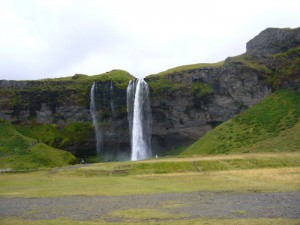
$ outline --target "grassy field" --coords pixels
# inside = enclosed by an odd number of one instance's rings
[[[110,223],[106,221],[101,220],[97,221],[79,221],[62,218],[58,220],[45,220],[29,221],[14,219],[10,219],[0,220],[2,225],[58,225],[56,224],[63,225],[95,225],[116,224],[120,225],[125,224],[133,224],[138,225],[142,224],[159,225],[191,225],[217,225],[215,224],[224,225],[284,225],[299,225],[299,220],[287,219],[204,219],[190,220],[178,221],[174,220],[162,222],[155,222],[155,218],[157,218],[157,216],[154,217],[152,221],[142,222],[135,222],[136,216],[128,217],[128,222],[114,223]],[[167,219],[171,219],[168,216]]]
[[[82,195],[90,196],[97,195],[122,195],[179,192],[204,191],[225,191],[229,190],[240,191],[285,191],[300,190],[300,153],[272,153],[264,154],[259,154],[232,155],[226,156],[173,159],[164,159],[135,162],[101,163],[80,167],[66,167],[43,171],[29,173],[3,174],[0,177],[0,196],[13,197],[38,197]]]
[[[257,169],[222,171],[216,171],[196,173],[185,173],[136,175],[124,176],[117,175],[109,176],[97,175],[93,170],[93,175],[82,174],[76,175],[71,172],[61,172],[57,174],[50,174],[44,171],[40,172],[21,174],[9,174],[1,175],[0,179],[1,185],[0,196],[5,197],[41,197],[62,196],[83,195],[87,196],[102,195],[121,195],[142,194],[187,192],[198,191],[251,191],[255,192],[268,191],[287,191],[300,190],[300,166],[293,168]]]
[[[199,191],[230,191],[242,193],[256,192],[277,192],[300,191],[300,152],[292,153],[262,153],[195,157],[185,158],[163,158],[134,162],[119,162],[69,166],[27,173],[0,173],[0,197],[17,197],[26,198],[72,196],[95,196],[100,195],[111,196],[168,193],[179,193]],[[96,221],[86,221],[72,220],[68,218],[59,218],[52,220],[29,220],[18,218],[0,218],[0,223],[4,225],[21,225],[82,224],[90,225],[99,224],[176,224],[222,224],[226,225],[237,224],[253,225],[258,224],[299,224],[299,220],[278,218],[274,219],[267,218],[229,219],[196,219],[186,218],[184,214],[171,214],[151,209],[130,209],[113,211]],[[121,218],[121,222],[109,222],[109,218]]]

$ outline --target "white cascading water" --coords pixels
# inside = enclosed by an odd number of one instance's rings
[[[131,142],[132,140],[132,132],[133,114],[133,108],[134,100],[136,85],[136,80],[130,80],[127,89],[127,111],[129,126],[129,131]]]
[[[114,99],[114,88],[113,83],[111,80],[110,89],[110,105],[113,118],[114,116],[115,118],[115,114]]]
[[[131,160],[133,161],[145,159],[151,157],[151,111],[149,97],[149,88],[147,83],[142,79],[136,79],[130,81],[127,90],[127,104],[129,127],[129,131],[131,135]]]
[[[97,86],[95,82],[94,82],[91,88],[90,95],[90,112],[92,117],[93,125],[95,129],[96,139],[97,144],[96,145],[96,149],[97,155],[100,155],[102,148],[102,142],[103,144],[102,136],[102,132],[99,121],[98,120],[98,116],[99,114],[96,107],[95,96],[95,91],[97,90]]]

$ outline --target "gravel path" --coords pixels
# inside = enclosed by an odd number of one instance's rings
[[[110,218],[107,214],[117,210],[140,209],[153,209],[172,214],[185,214],[185,218],[283,218],[300,219],[300,192],[257,193],[219,192],[193,192],[191,193],[171,193],[147,195],[111,196],[78,196],[62,197],[40,198],[0,198],[0,218],[13,217],[32,220],[41,219],[53,219],[61,217],[69,218],[77,220],[96,220],[104,217],[113,222],[114,218]]]

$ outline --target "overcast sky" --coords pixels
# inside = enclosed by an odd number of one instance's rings
[[[223,60],[228,56],[240,55],[246,51],[246,42],[268,27],[289,27],[294,28],[300,26],[300,0],[294,0],[0,0],[0,79],[8,79],[19,80],[71,76],[77,73],[93,75],[116,69],[123,69],[138,77],[160,72],[173,67],[189,64],[204,62],[215,62]]]

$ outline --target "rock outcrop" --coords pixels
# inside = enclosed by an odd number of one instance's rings
[[[299,47],[300,43],[300,28],[294,29],[288,29],[268,28],[255,37],[246,44],[246,49],[247,49],[246,53],[258,57],[262,57],[267,56],[273,54],[285,52],[292,48]]]

